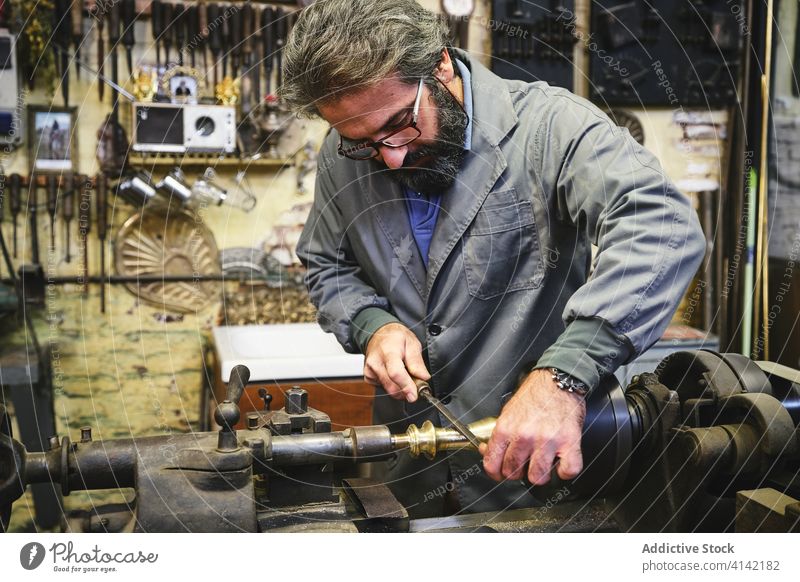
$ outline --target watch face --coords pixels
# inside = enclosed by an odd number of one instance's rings
[[[474,0],[442,0],[442,7],[447,15],[457,17],[466,17],[472,14],[475,5]]]

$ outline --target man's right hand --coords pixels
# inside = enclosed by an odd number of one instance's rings
[[[415,402],[417,398],[417,388],[411,376],[429,381],[430,377],[422,356],[422,345],[412,331],[400,323],[390,323],[379,328],[368,341],[365,357],[364,377],[367,382],[377,385],[381,385],[392,398]]]

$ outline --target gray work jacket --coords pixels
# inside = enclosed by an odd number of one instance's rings
[[[354,317],[368,306],[386,309],[412,330],[422,343],[433,389],[465,423],[500,413],[501,398],[516,387],[520,375],[534,363],[559,367],[593,386],[623,362],[637,356],[659,339],[704,255],[705,241],[690,201],[668,180],[655,157],[590,102],[549,84],[503,80],[464,54],[457,53],[472,73],[473,113],[472,146],[453,187],[443,194],[426,270],[413,238],[402,189],[379,161],[356,162],[337,155],[338,133],[332,129],[322,145],[313,207],[296,251],[308,270],[307,282],[321,327],[334,334],[348,352],[359,352],[350,327]],[[414,517],[439,513],[446,491],[457,495],[464,512],[487,511],[529,505],[530,499],[518,483],[496,484],[485,475],[477,452],[460,452],[431,461],[400,454],[383,467],[383,477]],[[426,418],[446,425],[425,403],[408,404],[391,399],[377,389],[373,421],[402,433],[410,422],[420,425]],[[619,348],[599,357],[574,341],[602,333],[618,339]],[[600,248],[592,264],[592,243]]]

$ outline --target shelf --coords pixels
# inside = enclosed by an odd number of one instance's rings
[[[134,154],[127,157],[128,164],[135,166],[148,167],[159,166],[202,167],[269,167],[278,168],[291,164],[291,158],[262,158],[254,160],[241,159],[233,156],[220,158],[216,156],[211,156],[194,154],[166,155],[153,154],[147,155]]]

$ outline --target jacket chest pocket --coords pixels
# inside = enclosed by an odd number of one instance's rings
[[[480,299],[488,299],[514,291],[539,287],[544,277],[543,263],[531,200],[519,200],[514,188],[491,193],[463,237],[463,257],[469,294]]]

